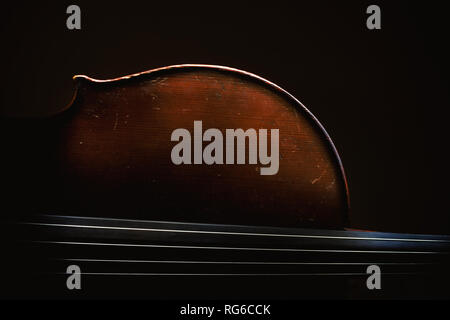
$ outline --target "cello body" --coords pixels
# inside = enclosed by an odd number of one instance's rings
[[[112,80],[96,80],[83,76],[75,76],[76,92],[73,100],[67,108],[50,119],[54,133],[51,138],[54,163],[49,166],[51,180],[47,211],[77,215],[98,216],[100,212],[109,217],[133,218],[171,221],[301,227],[342,228],[346,225],[349,205],[347,185],[340,159],[329,136],[314,116],[295,98],[279,87],[255,75],[226,67],[198,65],[183,65],[163,68]],[[245,137],[245,159],[239,164],[237,159],[231,164],[224,160],[211,164],[189,158],[190,163],[181,165],[172,163],[171,154],[178,141],[172,140],[172,132],[182,128],[191,132],[192,142],[191,149],[194,154],[195,143],[200,143],[200,153],[210,143],[204,139],[206,130],[212,128],[224,133],[228,130],[279,130],[279,162],[276,174],[262,175],[260,170],[264,165],[250,161],[250,137]],[[194,123],[203,125],[203,132],[194,133]],[[231,142],[223,140],[223,159],[227,158],[226,145]]]

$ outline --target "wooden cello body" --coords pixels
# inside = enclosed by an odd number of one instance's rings
[[[277,86],[255,75],[230,68],[198,65],[183,65],[159,69],[116,79],[102,81],[76,75],[77,90],[72,103],[52,120],[56,123],[58,139],[52,149],[56,151],[52,187],[52,210],[79,215],[104,215],[114,217],[193,222],[303,227],[342,228],[347,222],[348,202],[348,190],[341,162],[330,138],[315,117],[295,98]],[[245,159],[238,164],[238,137],[235,141],[234,162],[230,161],[226,148],[232,141],[226,141],[226,130],[254,130],[258,136],[259,130],[279,130],[279,162],[276,174],[262,175],[260,170],[265,167],[259,160],[251,162],[250,138],[245,136]],[[222,132],[223,157],[210,165],[202,159],[194,159],[194,152],[200,140],[202,154],[210,142],[205,140],[205,132],[212,128]],[[173,132],[181,127],[191,133],[191,155],[188,156],[190,163],[178,165],[171,162],[171,153],[177,142],[170,138]],[[194,123],[202,125],[202,132],[194,132]],[[259,137],[254,152],[261,148]],[[270,136],[267,143],[270,151]]]

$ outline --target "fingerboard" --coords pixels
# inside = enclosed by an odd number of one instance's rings
[[[450,236],[442,236],[335,230],[299,229],[149,221],[46,215],[19,224],[17,235],[23,251],[19,258],[33,265],[33,280],[39,282],[38,288],[45,287],[45,295],[56,296],[67,294],[65,284],[67,266],[75,265],[80,267],[86,288],[84,292],[87,296],[134,297],[165,298],[181,297],[188,293],[191,297],[203,298],[222,296],[274,298],[335,297],[347,298],[362,297],[420,297],[433,291],[441,297],[449,278],[446,272],[450,265]],[[371,291],[367,288],[366,281],[369,276],[366,269],[373,264],[380,268],[383,286],[382,290]]]

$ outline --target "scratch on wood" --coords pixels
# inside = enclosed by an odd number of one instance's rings
[[[117,128],[118,122],[118,117],[119,115],[116,111],[115,116],[115,120],[113,130],[114,132]]]
[[[316,183],[323,177],[326,172],[326,170],[323,170],[319,177],[316,178],[311,181],[311,184],[315,185],[314,184]]]

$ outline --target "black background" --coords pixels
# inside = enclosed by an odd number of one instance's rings
[[[82,74],[101,79],[115,77],[173,64],[198,63],[230,66],[257,74],[277,84],[295,96],[313,112],[330,134],[341,156],[348,178],[352,208],[350,214],[351,227],[381,231],[435,233],[450,233],[448,202],[447,109],[450,104],[449,89],[448,11],[441,2],[379,1],[297,1],[290,3],[274,2],[266,4],[259,2],[186,2],[122,1],[118,2],[76,1],[82,11],[82,30],[76,31],[66,29],[66,9],[72,2],[41,2],[2,3],[1,28],[1,83],[2,115],[7,116],[36,116],[55,112],[68,104],[73,93],[72,75]],[[377,3],[382,9],[382,30],[366,29],[366,7]]]

